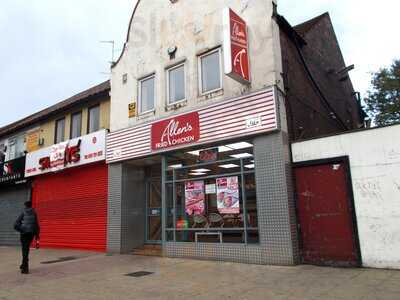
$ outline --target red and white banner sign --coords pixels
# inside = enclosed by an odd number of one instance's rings
[[[97,132],[54,145],[40,150],[28,153],[26,157],[25,176],[29,177],[61,170],[72,167],[79,166],[105,160],[105,147],[106,131],[102,130]]]
[[[169,151],[173,149],[186,148],[202,144],[209,144],[226,140],[269,132],[278,129],[274,89],[269,88],[264,90],[211,104],[207,103],[204,107],[193,112],[151,123],[146,123],[109,133],[107,137],[107,163],[113,163],[119,161],[147,156],[165,151]]]
[[[250,83],[250,70],[249,59],[248,34],[246,22],[231,9],[227,7],[223,12],[224,42],[224,58],[225,74],[242,83]]]
[[[204,187],[204,181],[187,181],[189,182],[185,182],[185,210],[187,215],[199,215],[204,214],[205,209],[205,205],[204,200],[205,200]]]
[[[239,191],[238,176],[232,177],[225,177],[216,179],[217,193],[217,205],[218,211],[222,214],[239,214],[240,212]]]
[[[157,122],[151,125],[151,146],[153,151],[174,147],[181,145],[193,143],[198,141],[200,137],[199,119],[199,115],[196,111],[188,114],[177,116],[173,118]]]

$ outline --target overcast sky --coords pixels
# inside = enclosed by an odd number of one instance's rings
[[[0,19],[0,53],[2,60],[0,71],[1,96],[0,101],[0,127],[45,108],[109,78],[109,62],[111,59],[111,45],[99,43],[104,40],[115,40],[117,53],[121,49],[126,37],[128,23],[136,0],[1,0]],[[400,39],[397,32],[400,2],[396,0],[365,1],[360,0],[278,0],[279,13],[284,15],[293,26],[328,11],[332,19],[347,65],[355,64],[356,68],[351,74],[355,89],[364,93],[369,85],[370,77],[369,73],[391,63],[394,58],[400,58]],[[218,0],[183,0],[187,1],[220,1]]]

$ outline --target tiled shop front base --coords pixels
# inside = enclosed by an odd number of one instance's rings
[[[288,254],[282,252],[281,255],[272,252],[268,249],[259,245],[232,244],[204,243],[177,243],[169,242],[165,244],[164,251],[164,255],[168,257],[183,258],[191,258],[207,260],[228,261],[242,263],[277,265],[293,265],[294,263]]]

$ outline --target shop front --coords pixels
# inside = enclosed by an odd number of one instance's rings
[[[297,262],[297,245],[294,209],[291,195],[287,144],[279,123],[279,101],[276,92],[273,88],[213,104],[203,108],[131,128],[109,133],[107,140],[107,161],[109,168],[108,252],[128,252],[145,244],[160,243],[164,256],[223,260],[253,263],[290,265]]]
[[[58,144],[27,154],[25,175],[32,178],[32,197],[33,205],[38,213],[41,230],[41,246],[53,248],[70,248],[86,250],[105,251],[106,247],[107,203],[107,180],[108,174],[105,162],[105,143],[106,131],[102,130],[97,132]]]
[[[25,156],[0,164],[0,245],[19,245],[19,234],[14,229],[13,224],[24,207],[24,202],[30,200],[31,196],[31,188],[30,183],[26,180],[24,175],[25,167]]]

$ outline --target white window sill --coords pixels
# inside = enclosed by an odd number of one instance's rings
[[[168,103],[165,108],[165,111],[169,111],[178,109],[187,105],[187,101],[185,98],[184,100],[180,100],[176,102],[172,103]]]
[[[219,89],[213,90],[208,92],[202,93],[199,96],[200,100],[208,100],[217,97],[222,96],[224,93],[223,87]]]
[[[142,112],[137,115],[137,119],[142,119],[150,117],[154,115],[155,115],[155,109],[151,110],[143,112]]]

